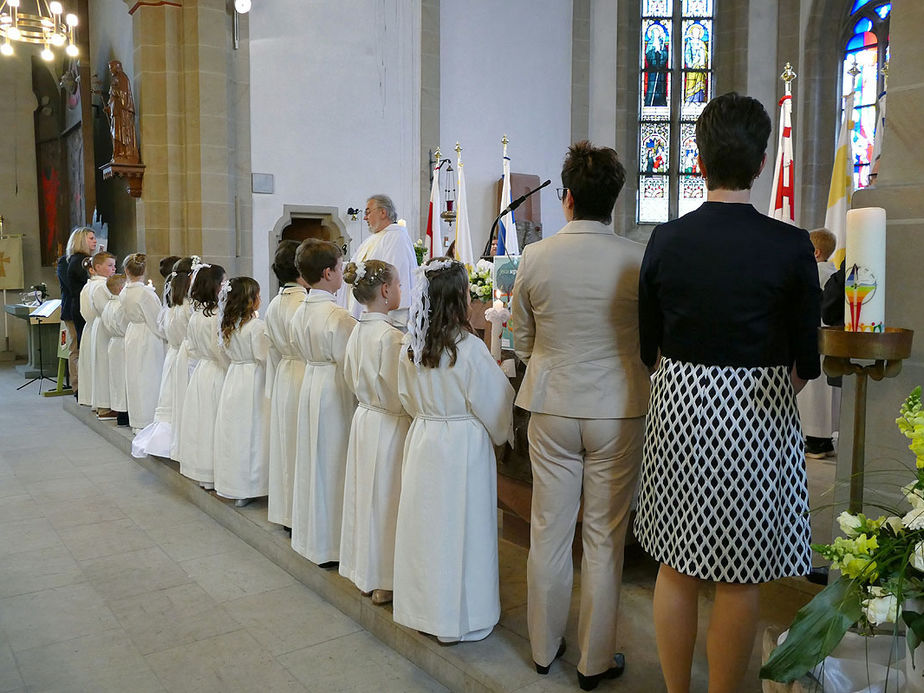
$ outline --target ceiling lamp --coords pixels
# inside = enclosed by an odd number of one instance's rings
[[[235,0],[234,5],[237,12],[241,14],[245,14],[249,12],[251,8],[251,0]]]
[[[78,15],[71,13],[65,14],[63,4],[57,0],[0,0],[0,54],[8,56],[13,54],[12,42],[19,42],[44,45],[40,55],[44,60],[49,61],[54,59],[53,47],[57,48],[65,46],[65,53],[70,57],[76,57],[79,51],[75,43],[75,34],[78,23]]]

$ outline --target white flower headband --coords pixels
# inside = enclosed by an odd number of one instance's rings
[[[450,268],[459,263],[454,260],[449,259],[434,261],[416,268],[415,283],[410,302],[407,335],[415,366],[420,366],[426,337],[429,327],[430,300],[429,295],[429,274],[442,270]]]
[[[224,347],[224,340],[222,334],[222,325],[229,294],[232,290],[230,279],[224,279],[221,284],[218,296],[217,302],[218,322],[217,320],[218,329],[219,343]]]
[[[366,275],[366,264],[362,261],[358,261],[355,265],[355,272],[356,280],[359,281],[363,279]]]
[[[202,263],[200,258],[197,256],[192,256],[193,261],[192,268],[192,272],[190,284],[190,288],[194,285],[196,277],[200,269],[212,267],[208,264]]]

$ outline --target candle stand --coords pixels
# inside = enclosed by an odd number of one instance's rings
[[[824,355],[823,366],[824,372],[831,377],[856,375],[857,379],[854,406],[853,440],[851,470],[849,512],[855,514],[862,512],[864,484],[867,386],[868,378],[878,381],[884,378],[898,376],[902,367],[902,361],[910,356],[914,331],[901,328],[886,328],[884,333],[856,332],[845,331],[842,327],[824,327],[819,329],[819,352]],[[868,364],[854,362],[856,361],[874,361]]]

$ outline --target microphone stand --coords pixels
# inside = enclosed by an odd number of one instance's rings
[[[493,221],[487,242],[483,252],[482,258],[488,258],[493,257],[490,252],[496,229],[500,219],[507,214],[515,210],[528,198],[551,183],[550,178],[536,188],[528,191],[523,195],[510,203],[505,209],[501,211]],[[517,231],[514,228],[514,233]]]

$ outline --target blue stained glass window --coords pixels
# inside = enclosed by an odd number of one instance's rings
[[[854,34],[860,34],[871,31],[873,26],[871,20],[867,18],[863,18],[858,21],[854,27]]]
[[[889,3],[876,8],[875,11],[878,16],[882,19],[886,19],[889,15],[891,8],[891,3]]]
[[[850,12],[852,14],[870,2],[872,0],[855,0],[854,4]]]
[[[871,47],[877,44],[876,35],[870,32],[864,32],[866,33],[854,35],[847,44],[847,52],[863,49],[865,47]]]

